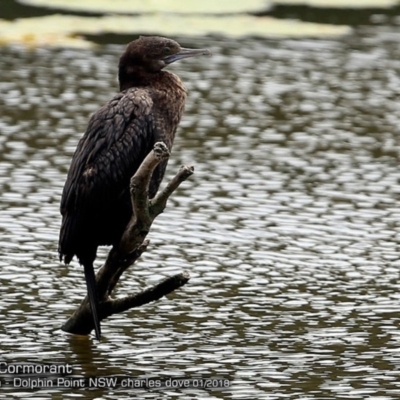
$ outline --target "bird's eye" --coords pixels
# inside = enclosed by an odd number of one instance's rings
[[[165,47],[163,51],[165,55],[166,54],[167,55],[171,53],[171,49],[169,47]]]

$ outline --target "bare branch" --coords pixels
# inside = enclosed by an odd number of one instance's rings
[[[117,299],[109,299],[99,303],[99,319],[100,321],[114,314],[124,312],[132,308],[141,306],[151,302],[155,301],[181,287],[189,281],[190,277],[187,271],[179,274],[166,278],[153,287],[148,288],[137,294]],[[81,305],[62,327],[62,330],[72,334],[86,335],[90,333],[94,328],[93,320],[89,304],[86,298]]]
[[[135,174],[131,179],[130,184],[131,198],[133,214],[136,218],[131,221],[131,224],[136,223],[143,223],[146,225],[151,225],[152,221],[149,214],[148,199],[148,191],[151,178],[154,171],[160,162],[168,158],[170,154],[166,145],[161,142],[157,142],[153,149],[144,160]]]
[[[183,272],[166,278],[153,287],[148,288],[137,294],[123,298],[113,299],[115,300],[110,299],[104,303],[104,307],[108,310],[109,315],[104,316],[106,317],[110,315],[123,312],[135,307],[137,307],[155,301],[177,289],[187,283],[191,276],[185,271]]]
[[[179,186],[186,179],[193,174],[193,167],[182,166],[176,175],[158,195],[152,200],[148,200],[148,189],[152,174],[159,163],[169,157],[169,151],[164,143],[158,142],[145,159],[131,180],[130,186],[133,215],[124,232],[119,243],[111,249],[105,263],[96,274],[96,281],[99,300],[99,317],[100,321],[114,314],[155,301],[186,284],[190,278],[187,272],[182,273],[165,279],[153,287],[146,289],[139,293],[122,298],[114,299],[110,297],[123,273],[136,262],[143,252],[148,248],[149,242],[146,237],[155,218],[165,209],[168,198]],[[89,334],[94,328],[91,312],[87,297],[85,297],[79,307],[62,327],[64,331],[77,334]]]
[[[150,211],[154,218],[164,211],[168,199],[171,195],[180,185],[184,181],[190,177],[194,172],[194,166],[188,166],[182,165],[179,171],[174,177],[160,193],[158,193],[154,199],[150,200]]]

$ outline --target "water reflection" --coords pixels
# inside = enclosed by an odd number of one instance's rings
[[[215,58],[174,66],[189,88],[190,98],[169,167],[170,175],[183,163],[195,164],[195,174],[173,198],[167,211],[156,221],[150,236],[152,244],[140,263],[127,273],[119,290],[123,295],[185,268],[193,275],[189,285],[164,300],[110,319],[103,324],[104,338],[100,345],[87,338],[71,337],[58,329],[85,292],[82,270],[76,263],[68,268],[58,263],[56,250],[60,220],[58,204],[70,158],[89,116],[116,91],[116,64],[121,48],[112,46],[96,51],[0,49],[0,134],[1,239],[0,358],[10,361],[61,361],[73,364],[75,375],[104,375],[176,377],[227,377],[233,381],[232,388],[218,390],[172,389],[163,392],[167,398],[197,399],[360,398],[397,398],[400,390],[396,370],[400,361],[398,227],[398,166],[400,109],[398,103],[399,48],[389,27],[374,32],[365,30],[343,41],[213,41]],[[56,398],[86,397],[85,390],[45,389],[39,393]],[[130,398],[132,390],[97,390],[90,394],[107,399]],[[134,393],[141,398],[158,398],[157,391],[136,389]],[[23,398],[36,395],[25,390],[18,394]],[[9,398],[11,390],[0,398]]]

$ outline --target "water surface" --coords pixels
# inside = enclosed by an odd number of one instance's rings
[[[210,46],[215,57],[186,61],[171,67],[185,82],[190,92],[186,113],[179,131],[167,175],[172,176],[182,163],[195,165],[195,175],[173,196],[165,213],[157,219],[149,236],[152,244],[141,260],[126,273],[118,290],[120,295],[131,293],[185,268],[193,276],[188,285],[164,299],[102,322],[104,338],[100,344],[92,338],[71,336],[58,330],[86,292],[81,268],[75,261],[69,268],[58,262],[57,244],[60,221],[58,205],[70,159],[90,115],[116,91],[116,65],[122,46],[106,46],[95,51],[0,48],[0,231],[1,294],[0,299],[0,358],[6,361],[69,362],[78,376],[115,375],[134,377],[227,377],[232,387],[221,389],[166,389],[162,393],[164,399],[397,399],[400,392],[398,373],[400,367],[399,207],[399,198],[400,48],[396,28],[382,27],[358,29],[352,36],[336,40],[199,40],[182,43],[186,46]],[[158,399],[162,392],[140,389],[75,389],[47,388],[37,392],[1,387],[0,398],[47,398]],[[105,259],[106,249],[100,249],[98,263]]]

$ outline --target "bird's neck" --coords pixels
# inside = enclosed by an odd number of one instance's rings
[[[123,91],[132,88],[143,88],[148,90],[153,102],[153,111],[164,118],[164,128],[172,134],[169,139],[173,140],[174,133],[183,113],[187,91],[184,85],[178,76],[170,72],[165,70],[153,73],[145,72],[141,70],[137,70],[135,74],[121,75],[121,68],[120,71],[120,90]],[[167,144],[169,147],[172,146],[172,142]]]
[[[129,69],[123,68],[119,68],[119,79],[120,91],[135,87],[160,87],[171,84],[171,77],[175,77],[174,81],[180,82],[179,78],[173,74],[169,72],[165,71],[151,72],[146,71],[141,68],[130,67]]]
[[[123,66],[122,68],[120,65],[118,78],[119,78],[120,91],[122,91],[134,87],[141,87],[148,86],[151,81],[154,74],[144,71],[140,68],[128,67]]]

